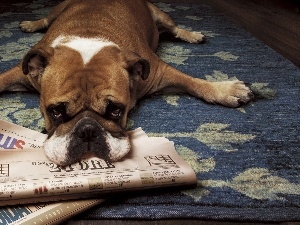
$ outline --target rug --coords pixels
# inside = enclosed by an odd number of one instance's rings
[[[130,113],[128,129],[140,127],[150,136],[163,136],[174,142],[178,153],[190,164],[197,174],[198,185],[195,189],[166,190],[118,195],[116,198],[111,198],[105,203],[83,213],[76,219],[206,219],[252,221],[291,221],[300,220],[300,181],[299,177],[300,167],[300,70],[289,61],[261,42],[243,29],[230,21],[207,5],[195,4],[191,5],[179,3],[169,4],[158,3],[157,6],[170,15],[180,26],[190,30],[202,31],[207,37],[207,43],[195,45],[175,40],[164,39],[159,46],[158,54],[163,60],[182,71],[193,76],[213,81],[238,79],[246,82],[260,98],[245,106],[235,109],[209,104],[186,95],[163,95],[150,97],[140,102],[135,110]],[[0,73],[16,64],[35,42],[41,38],[42,33],[26,34],[18,29],[18,22],[29,18],[36,19],[45,15],[56,2],[37,0],[30,2],[6,3],[1,5],[0,24]],[[34,93],[1,93],[0,98],[0,118],[39,131],[43,130],[43,120],[38,108],[38,95]]]

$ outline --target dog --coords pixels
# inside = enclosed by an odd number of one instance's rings
[[[48,28],[43,37],[24,57],[20,64],[0,75],[0,92],[5,91],[37,90],[40,94],[40,109],[45,121],[45,128],[48,134],[48,138],[44,143],[44,150],[47,157],[56,164],[63,166],[69,165],[89,155],[93,155],[112,162],[122,159],[131,149],[130,141],[125,131],[128,113],[136,104],[137,100],[157,92],[168,92],[185,93],[213,104],[219,104],[230,107],[237,107],[250,101],[252,97],[252,91],[241,81],[212,82],[192,77],[179,71],[162,61],[155,53],[161,33],[168,32],[178,38],[191,43],[202,43],[206,37],[200,32],[188,31],[177,27],[171,18],[154,5],[144,0],[65,0],[53,9],[47,17],[36,21],[24,21],[20,23],[20,29],[26,33]]]

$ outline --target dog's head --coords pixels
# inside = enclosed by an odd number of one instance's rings
[[[40,92],[40,108],[45,120],[45,127],[48,133],[48,137],[44,144],[45,153],[50,160],[60,165],[67,165],[77,161],[89,154],[113,161],[119,160],[130,151],[130,141],[124,131],[127,121],[127,114],[135,103],[135,98],[138,81],[147,79],[149,72],[149,62],[132,52],[121,50],[118,46],[110,42],[99,39],[90,39],[74,37],[58,37],[49,48],[33,48],[23,59],[23,71],[36,89]]]

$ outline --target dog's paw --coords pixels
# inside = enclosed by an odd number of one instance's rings
[[[35,21],[24,21],[19,24],[20,29],[24,32],[32,32],[36,31],[36,28]]]
[[[41,20],[33,21],[24,21],[19,24],[20,29],[24,32],[34,32],[41,29],[49,27],[48,26],[48,24],[47,19],[39,19]]]
[[[177,38],[179,38],[190,43],[200,43],[206,40],[205,35],[204,36],[201,32],[189,31],[183,29],[177,28],[175,29],[176,37]]]
[[[190,43],[199,43],[204,42],[206,38],[205,35],[204,35],[200,32],[190,32],[190,34],[187,41]]]
[[[245,104],[252,100],[254,96],[252,92],[249,87],[246,86],[243,81],[235,80],[237,81],[232,81],[214,82],[214,87],[216,91],[215,100],[214,98],[213,102],[216,103],[229,107],[235,108]]]

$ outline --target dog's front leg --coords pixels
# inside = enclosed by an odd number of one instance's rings
[[[196,97],[204,100],[210,103],[223,105],[229,107],[238,107],[249,102],[253,97],[252,91],[244,84],[244,82],[238,80],[234,81],[230,81],[212,82],[198,78],[194,78],[177,70],[169,65],[165,64],[164,66],[160,66],[160,68],[166,68],[161,75],[163,76],[160,83],[158,87],[158,91],[169,92],[176,92],[185,93]]]
[[[22,21],[20,24],[20,29],[24,32],[34,32],[41,29],[48,28],[57,17],[61,14],[68,4],[69,4],[70,0],[66,0],[64,1],[52,9],[52,10],[46,18],[44,18],[34,21]]]
[[[27,76],[24,75],[20,65],[17,66],[1,74],[0,75],[0,92],[7,91],[25,91],[32,90],[34,89],[27,77]]]

